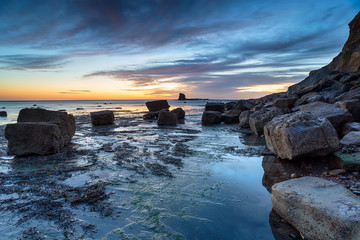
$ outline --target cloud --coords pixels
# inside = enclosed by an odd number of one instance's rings
[[[68,61],[63,57],[65,56],[48,55],[26,54],[16,54],[14,55],[0,55],[0,64],[2,65],[1,69],[14,70],[32,70],[53,69],[57,69],[63,67]]]

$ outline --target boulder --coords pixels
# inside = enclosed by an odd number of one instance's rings
[[[259,136],[263,134],[264,132],[264,127],[266,123],[270,121],[275,117],[289,112],[289,110],[288,109],[280,108],[268,109],[270,108],[263,108],[262,110],[256,111],[250,115],[249,119],[249,123],[250,127],[255,134]]]
[[[306,239],[317,240],[340,240],[338,239],[355,240],[360,239],[360,198],[344,187],[342,185],[315,177],[304,177],[289,180],[273,185],[272,189],[271,200],[275,211],[283,218],[296,228]]]
[[[328,119],[334,127],[338,132],[341,132],[342,125],[348,122],[352,121],[352,116],[348,111],[348,110],[336,107],[336,105],[323,102],[313,102],[302,106],[300,110],[301,111],[310,111],[314,116]]]
[[[246,110],[242,112],[239,116],[239,126],[243,128],[248,128],[250,127],[249,122],[250,115],[252,114],[252,111],[248,110]]]
[[[352,99],[350,100],[341,101],[334,103],[337,104],[340,108],[347,109],[353,117],[353,120],[357,122],[360,121],[360,100],[358,99]]]
[[[344,136],[343,139],[341,139],[340,143],[344,145],[351,145],[360,146],[360,131],[353,131],[349,133]]]
[[[152,112],[157,112],[163,110],[163,109],[168,110],[170,106],[169,105],[167,101],[168,100],[158,100],[154,101],[150,101],[146,102],[146,105],[149,111]]]
[[[181,93],[179,93],[179,96],[178,100],[186,100],[186,98],[185,94]]]
[[[233,108],[228,112],[223,115],[223,120],[226,124],[230,124],[239,122],[239,116],[243,111],[251,109],[253,106],[249,101],[243,100],[239,100],[241,101],[237,101],[237,102]]]
[[[47,155],[55,153],[59,151],[64,145],[65,140],[59,125],[47,122],[22,122],[14,124],[8,124],[5,129],[5,137],[8,141],[8,154],[11,155],[21,156],[28,155]]]
[[[204,111],[202,117],[202,124],[205,125],[211,125],[220,124],[222,120],[222,116],[220,112],[216,111]]]
[[[360,99],[360,88],[356,89],[353,89],[340,95],[335,98],[336,101],[341,101],[353,99]]]
[[[63,136],[64,141],[64,145],[70,143],[73,136],[74,136],[76,128],[74,116],[65,112],[53,111],[37,108],[25,108],[27,109],[22,109],[19,113],[17,120],[18,123],[23,122],[46,122],[58,125],[60,129]]]
[[[359,75],[355,73],[353,74],[352,74],[345,76],[340,79],[340,82],[344,83],[348,83],[354,81],[356,81],[359,77]]]
[[[293,107],[295,103],[298,100],[295,98],[280,98],[276,99],[273,105],[274,106],[280,108],[289,108]]]
[[[296,93],[297,94],[301,93],[302,95],[307,93],[309,92],[316,91],[318,90],[314,90],[315,88],[312,89],[307,92],[306,91],[300,92],[303,90],[308,87],[315,87],[317,83],[321,82],[319,81],[327,77],[330,73],[329,69],[326,67],[324,67],[320,69],[312,72],[309,76],[302,81],[289,87],[287,92],[288,96],[289,96]]]
[[[100,111],[96,112],[91,112],[91,120],[92,124],[96,126],[103,125],[109,125],[114,124],[114,113],[111,111]]]
[[[170,112],[176,115],[177,117],[177,119],[181,119],[185,118],[185,111],[181,108],[178,108],[174,109]]]
[[[276,117],[266,124],[264,128],[265,138],[268,149],[283,159],[293,159],[304,156],[309,156],[313,157],[318,156],[325,156],[336,151],[340,148],[339,141],[335,129],[327,119],[323,118],[319,118],[313,115],[309,112],[295,112],[297,113],[288,114]]]
[[[222,112],[220,113],[224,112],[225,108],[225,104],[224,103],[214,102],[209,102],[211,103],[206,103],[205,107],[205,111],[213,111]]]
[[[173,113],[166,110],[163,110],[159,112],[158,119],[158,125],[162,126],[169,125],[176,125],[177,123],[177,119],[178,119],[177,115]]]
[[[349,122],[345,124],[344,125],[342,131],[342,136],[344,136],[349,133],[353,131],[360,131],[360,122]]]
[[[233,108],[236,104],[238,102],[233,101],[231,102],[227,102],[225,105],[225,110],[229,110],[233,109]]]
[[[0,117],[7,117],[7,112],[5,111],[0,111]]]

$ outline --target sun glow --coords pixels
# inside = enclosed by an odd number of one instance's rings
[[[293,83],[283,83],[279,84],[271,84],[257,85],[245,87],[239,87],[237,88],[237,92],[243,93],[246,92],[256,92],[267,93],[278,92],[282,92],[287,91],[287,89],[289,86],[295,84]]]

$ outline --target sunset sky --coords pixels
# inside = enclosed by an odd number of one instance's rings
[[[283,91],[288,86],[305,78],[309,72],[329,63],[340,51],[348,36],[348,24],[360,9],[360,1],[356,0],[273,0],[232,1],[192,0],[123,1],[107,0],[79,0],[75,1],[59,0],[0,0],[0,100],[91,99],[168,99],[177,98],[179,92],[185,92],[187,97],[229,99],[237,99],[261,96],[275,91]]]

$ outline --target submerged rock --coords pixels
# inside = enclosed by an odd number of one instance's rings
[[[158,100],[154,101],[150,101],[146,102],[146,105],[149,111],[152,112],[156,112],[166,109],[164,110],[168,110],[170,106],[169,105],[167,101],[168,100]]]
[[[275,211],[282,217],[295,227],[305,238],[315,240],[336,240],[340,239],[355,240],[360,239],[360,198],[344,187],[338,184],[315,177],[304,177],[286,181],[276,184],[272,188],[271,200]]]
[[[264,128],[267,147],[270,150],[281,158],[286,159],[292,159],[303,156],[309,156],[313,157],[318,156],[324,156],[336,151],[340,148],[339,142],[336,131],[327,119],[315,117],[310,112],[296,112],[298,113],[288,114],[276,117],[266,124]]]
[[[222,120],[222,116],[220,112],[216,111],[204,111],[202,117],[202,124],[205,125],[213,125],[220,124]]]
[[[0,117],[7,117],[7,112],[5,111],[0,111]]]
[[[114,124],[114,113],[111,111],[99,111],[97,112],[92,112],[91,115],[91,120],[92,124],[96,126],[103,125],[109,125]]]
[[[6,127],[5,132],[5,136],[8,141],[8,154],[11,155],[21,156],[34,154],[39,155],[46,155],[53,154],[59,151],[64,145],[65,141],[59,126],[55,124],[51,123],[41,122],[22,122],[24,123],[8,124]]]
[[[59,126],[64,141],[64,145],[70,143],[73,136],[74,136],[76,127],[75,122],[74,116],[66,112],[52,111],[44,109],[36,108],[37,109],[31,108],[32,109],[25,108],[27,109],[22,109],[19,113],[17,120],[18,123],[23,122],[45,122],[55,124]]]
[[[171,113],[175,114],[177,117],[177,119],[181,119],[185,118],[185,111],[181,108],[178,108],[171,110]]]
[[[223,103],[213,102],[209,102],[211,103],[206,103],[205,107],[205,111],[213,111],[222,112],[220,113],[224,112],[225,108],[225,104]]]
[[[173,113],[166,110],[163,110],[159,112],[158,119],[158,125],[176,125],[177,123],[177,115]]]

